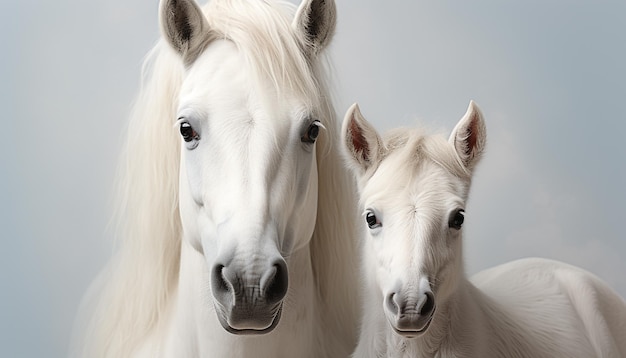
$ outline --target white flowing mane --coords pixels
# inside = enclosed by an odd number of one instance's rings
[[[118,250],[106,270],[92,287],[84,301],[81,315],[90,314],[85,324],[77,328],[78,335],[84,336],[78,344],[91,347],[101,356],[127,357],[147,335],[155,329],[177,287],[182,233],[178,203],[180,152],[180,137],[174,127],[179,90],[185,75],[184,64],[162,39],[147,56],[142,72],[142,83],[127,130],[127,139],[119,171],[116,239]],[[337,151],[338,127],[325,83],[325,66],[307,58],[298,39],[293,36],[292,21],[294,10],[292,5],[267,1],[213,0],[202,8],[214,33],[233,42],[244,55],[259,84],[269,82],[280,96],[281,91],[289,91],[311,100],[310,106],[327,129],[319,139],[317,149],[319,185],[317,222],[311,245],[311,260],[321,302],[346,302],[335,297],[352,297],[358,291],[341,283],[358,281],[354,273],[356,254],[338,257],[338,252],[353,253],[357,250],[351,240],[355,235],[354,221],[337,224],[335,219],[353,211],[355,200],[351,178],[344,169]],[[336,337],[337,341],[355,340],[351,326],[359,307],[338,307],[330,305],[324,308],[334,320],[322,323],[322,327],[335,327],[347,337]],[[83,357],[85,352],[78,348],[76,354]],[[346,279],[336,279],[344,274]]]

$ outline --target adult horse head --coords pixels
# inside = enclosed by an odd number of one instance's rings
[[[270,332],[279,321],[284,297],[288,291],[289,271],[286,261],[293,252],[309,243],[315,227],[317,211],[318,179],[316,151],[317,141],[330,115],[324,106],[324,98],[310,63],[330,38],[335,22],[335,11],[333,2],[310,2],[299,13],[288,33],[264,25],[257,13],[242,7],[243,13],[220,12],[220,8],[209,9],[207,18],[193,1],[164,1],[161,10],[161,23],[168,42],[181,58],[186,68],[179,96],[175,121],[181,136],[180,209],[185,240],[205,257],[210,273],[210,285],[217,316],[225,330],[235,334],[256,334]],[[248,24],[256,25],[246,30]]]
[[[332,38],[336,21],[334,1],[306,0],[297,8],[270,1],[214,0],[201,9],[193,0],[163,0],[159,8],[163,39],[152,52],[147,63],[147,78],[138,99],[130,126],[120,212],[123,218],[122,247],[103,294],[99,296],[99,313],[93,321],[96,351],[107,351],[102,355],[123,356],[135,351],[151,356],[169,353],[180,356],[281,356],[316,357],[348,355],[356,342],[356,287],[354,194],[351,179],[342,164],[336,144],[338,124],[325,85],[325,68],[322,53]]]

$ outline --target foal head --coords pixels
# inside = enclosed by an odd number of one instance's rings
[[[479,109],[472,101],[466,113],[458,123],[447,141],[442,136],[425,136],[415,130],[396,130],[383,140],[375,130],[362,116],[357,106],[352,106],[346,115],[342,129],[343,143],[349,165],[357,177],[363,221],[367,233],[365,238],[363,263],[369,295],[375,295],[374,300],[381,305],[389,324],[398,334],[409,337],[421,336],[428,329],[438,305],[447,299],[463,274],[461,244],[461,233],[472,172],[485,146],[485,126]]]
[[[266,1],[211,1],[204,13],[193,0],[163,0],[160,11],[162,31],[169,45],[176,53],[185,69],[179,95],[177,117],[171,120],[181,139],[180,192],[180,209],[185,241],[203,255],[208,266],[213,303],[221,325],[229,332],[237,334],[256,334],[269,332],[277,325],[288,288],[288,261],[291,254],[308,243],[315,229],[318,191],[316,149],[323,141],[323,128],[329,119],[328,106],[317,72],[318,52],[328,44],[334,31],[335,11],[334,1],[304,0],[292,22],[283,9]]]

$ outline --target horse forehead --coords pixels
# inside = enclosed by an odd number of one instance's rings
[[[188,71],[182,86],[179,108],[193,107],[199,107],[207,112],[220,111],[219,107],[227,113],[229,117],[238,117],[249,124],[262,122],[264,128],[273,128],[275,132],[281,130],[286,133],[293,123],[297,123],[311,111],[308,98],[298,98],[293,91],[281,90],[275,87],[278,84],[269,79],[262,80],[263,76],[256,75],[242,53],[231,40],[217,40],[210,45],[199,57]]]
[[[183,83],[181,91],[181,96],[186,99],[190,97],[207,95],[211,91],[219,93],[223,93],[234,88],[239,92],[250,87],[244,82],[247,75],[247,70],[244,62],[245,60],[237,48],[235,44],[227,40],[217,40],[210,45],[197,59],[188,70]]]

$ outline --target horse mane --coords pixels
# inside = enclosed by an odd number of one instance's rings
[[[118,174],[116,222],[117,252],[105,270],[88,291],[79,314],[73,355],[94,357],[125,357],[131,355],[148,335],[158,329],[158,323],[177,287],[182,232],[178,204],[180,153],[180,138],[173,126],[176,116],[178,95],[184,76],[183,62],[162,39],[148,54],[142,72],[142,83],[127,129],[127,138]],[[353,304],[356,290],[346,283],[356,283],[355,215],[344,222],[337,223],[337,218],[353,215],[355,199],[351,178],[343,167],[337,149],[332,143],[338,143],[338,127],[325,83],[324,61],[312,61],[305,55],[301,44],[293,33],[291,22],[295,8],[290,4],[265,1],[213,0],[203,8],[211,29],[220,38],[231,40],[243,54],[258,83],[270,80],[279,95],[283,88],[311,101],[310,106],[320,110],[316,114],[328,130],[318,140],[317,152],[319,180],[317,221],[311,244],[311,260],[321,302],[329,302],[325,316],[334,318],[322,324],[324,330],[331,328],[354,341],[357,337],[353,327],[359,305]],[[345,341],[345,337],[336,336],[337,341]],[[344,306],[331,303],[346,302]]]
[[[176,286],[179,266],[181,235],[181,224],[178,212],[178,185],[180,146],[178,136],[172,126],[177,104],[175,100],[182,82],[183,68],[165,42],[161,41],[149,52],[142,69],[142,84],[128,124],[125,145],[122,153],[116,181],[116,207],[114,215],[116,253],[84,299],[83,307],[94,312],[80,312],[81,315],[92,315],[78,325],[85,325],[82,342],[74,342],[84,347],[73,348],[77,356],[102,357],[125,357],[131,355],[141,341],[155,326],[170,297]]]
[[[326,342],[328,347],[342,347],[341,342],[355,342],[349,346],[354,346],[358,337],[358,332],[354,323],[358,321],[360,309],[359,279],[359,250],[358,239],[360,235],[358,224],[361,220],[356,209],[358,200],[354,178],[345,165],[340,150],[340,125],[336,118],[334,108],[329,98],[322,94],[322,103],[320,107],[324,113],[321,119],[327,130],[319,137],[317,150],[318,176],[318,199],[317,220],[311,243],[311,260],[321,302],[328,305],[322,308],[328,312],[322,317],[327,319],[318,328],[322,330],[334,332],[334,342]],[[323,80],[329,71],[320,69],[317,78]],[[330,352],[329,356],[344,356],[353,352]],[[325,88],[325,82],[320,82],[321,88]],[[328,94],[328,90],[324,89],[321,93]],[[326,62],[319,62],[321,68]]]

